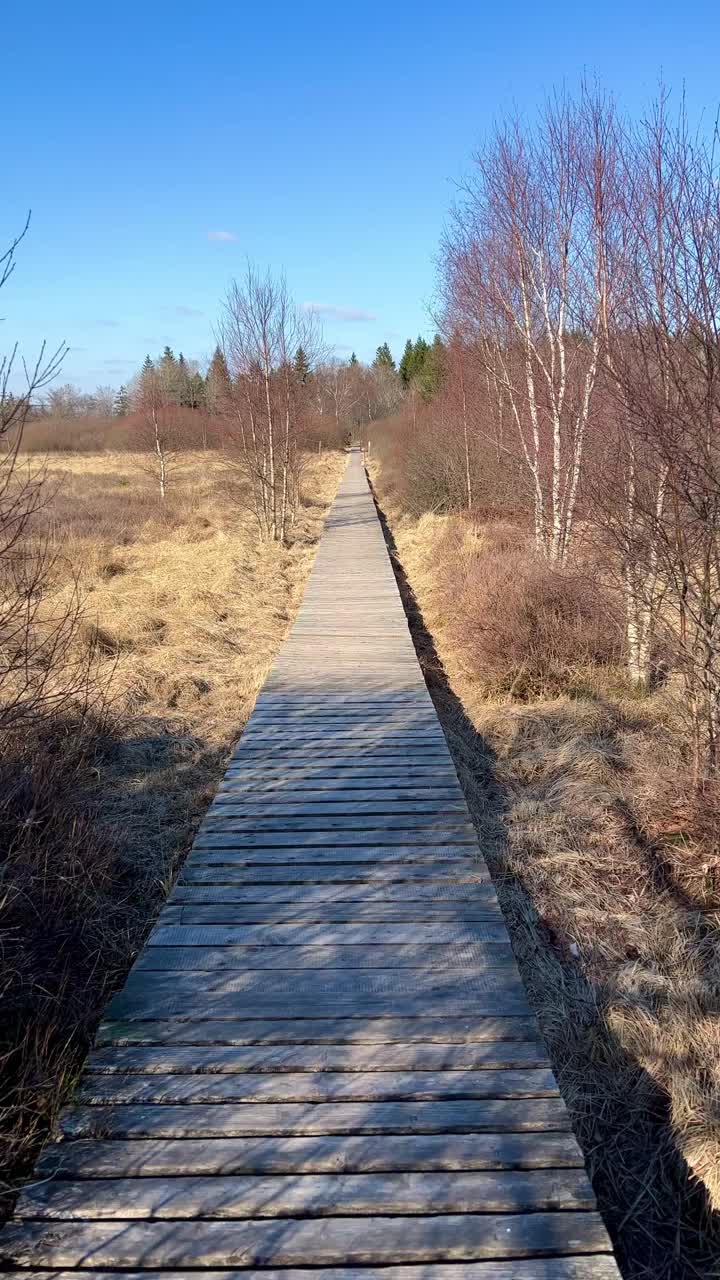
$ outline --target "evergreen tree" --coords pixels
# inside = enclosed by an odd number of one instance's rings
[[[129,397],[126,385],[121,385],[118,390],[115,397],[113,411],[115,417],[123,417],[127,415],[129,411]]]
[[[141,400],[147,398],[153,391],[157,376],[157,372],[154,364],[149,355],[147,355],[140,371],[135,388],[135,393]]]
[[[294,368],[296,376],[302,385],[306,385],[311,373],[311,368],[306,356],[306,354],[302,346],[298,346],[294,361]]]
[[[174,404],[180,404],[180,378],[179,365],[171,348],[166,345],[158,362],[158,373],[163,400],[167,403]]]
[[[407,387],[411,382],[414,370],[414,359],[415,353],[413,344],[411,339],[408,339],[399,365],[399,371],[403,382]]]
[[[355,351],[352,351],[351,356],[349,362],[349,366],[352,367],[358,366],[359,362]]]
[[[396,366],[387,341],[377,348],[376,355],[373,363],[375,368],[383,368],[395,371]]]
[[[175,393],[176,403],[184,407],[191,407],[191,377],[183,353],[180,351],[176,367],[176,382]]]
[[[431,346],[427,347],[419,383],[420,395],[426,400],[430,400],[441,388],[446,373],[446,353],[444,344],[440,336],[436,335]]]
[[[221,413],[227,403],[230,394],[231,386],[230,376],[224,354],[217,345],[209,366],[205,382],[205,402],[209,413]]]

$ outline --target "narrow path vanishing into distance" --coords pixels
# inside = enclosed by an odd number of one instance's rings
[[[122,991],[112,1000],[74,1097],[0,1239],[0,1262],[22,1274],[110,1276],[229,1280],[260,1274],[278,1280],[612,1280],[620,1274],[511,952],[509,940],[445,739],[419,668],[359,451],[353,450],[328,519],[299,613],[263,689],[176,886]]]

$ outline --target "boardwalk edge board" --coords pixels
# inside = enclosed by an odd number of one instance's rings
[[[0,1264],[8,1273],[67,1280],[353,1280],[618,1280],[619,1275],[576,1140],[515,964],[506,928],[444,735],[420,671],[360,453],[353,450],[328,518],[297,618],[267,678],[176,884],[124,986],[109,1003],[77,1088],[0,1238]]]

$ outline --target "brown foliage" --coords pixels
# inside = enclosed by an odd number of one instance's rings
[[[590,681],[597,683],[598,669],[615,667],[621,660],[621,633],[613,618],[611,603],[596,585],[578,572],[553,566],[533,552],[529,538],[515,526],[501,523],[476,526],[457,519],[448,526],[437,547],[436,597],[445,617],[448,641],[459,656],[464,671],[492,697],[512,697],[522,702],[581,689]]]

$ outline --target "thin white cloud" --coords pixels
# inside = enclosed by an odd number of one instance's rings
[[[304,310],[325,318],[347,323],[374,323],[377,317],[371,312],[358,308],[318,302],[306,302],[302,304]]]
[[[212,230],[207,233],[208,240],[218,242],[232,242],[236,241],[237,237],[233,232],[225,230]]]
[[[205,312],[199,309],[190,306],[180,305],[164,306],[160,308],[164,315],[170,315],[180,318],[201,318],[205,316]]]

